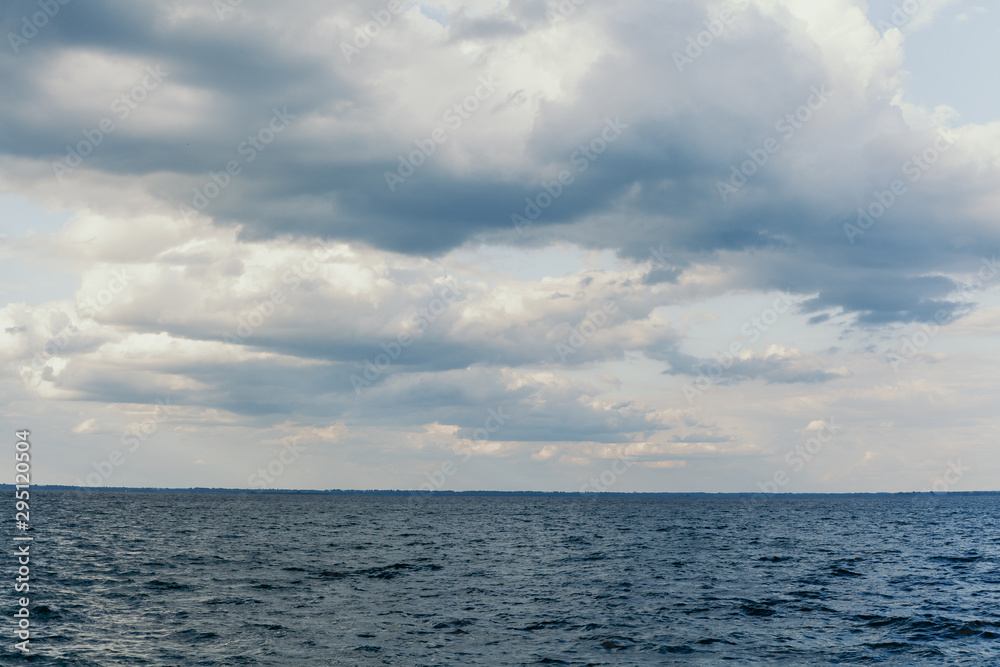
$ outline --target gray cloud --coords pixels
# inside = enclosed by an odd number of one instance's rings
[[[134,64],[137,79],[145,65],[161,64],[170,78],[86,159],[81,171],[148,178],[149,192],[175,209],[237,155],[240,143],[266,125],[273,108],[287,108],[297,119],[204,210],[217,224],[241,226],[243,238],[260,240],[290,234],[359,241],[395,251],[435,255],[488,233],[518,244],[509,219],[564,167],[577,178],[533,224],[535,232],[636,257],[650,244],[667,243],[682,264],[728,252],[774,251],[785,259],[781,277],[758,265],[758,287],[818,293],[815,308],[837,306],[857,314],[860,322],[927,321],[938,308],[956,312],[946,279],[925,277],[972,259],[968,248],[939,252],[958,234],[977,239],[980,246],[997,247],[1000,239],[965,202],[984,196],[996,183],[996,170],[973,179],[957,158],[935,169],[854,246],[846,242],[841,226],[900,174],[900,164],[929,144],[930,133],[909,129],[887,99],[895,80],[886,63],[866,62],[874,77],[869,88],[852,88],[840,63],[825,62],[818,52],[830,43],[793,38],[794,22],[750,8],[738,15],[739,31],[715,41],[682,73],[672,57],[702,25],[706,9],[694,3],[587,7],[568,17],[577,33],[600,28],[603,44],[592,45],[596,57],[566,87],[574,94],[556,99],[534,80],[520,80],[503,53],[510,43],[535,48],[544,34],[575,44],[568,27],[550,26],[543,2],[522,2],[488,13],[444,15],[445,28],[434,38],[404,12],[348,64],[336,48],[366,16],[363,5],[302,2],[276,9],[246,1],[222,21],[202,3],[164,2],[139,6],[110,0],[83,5],[69,4],[20,52],[0,55],[0,83],[19,93],[0,108],[0,150],[11,156],[48,163],[66,156],[65,147],[97,124],[112,98],[86,92],[91,79],[66,60],[75,52]],[[394,194],[387,190],[383,174],[441,123],[439,112],[471,92],[480,76],[502,73],[503,89],[451,136]],[[830,86],[831,98],[729,202],[720,201],[717,184],[770,137],[784,139],[775,124],[802,104],[816,85]],[[475,45],[476,61],[452,68],[457,83],[441,93],[428,89],[437,76],[431,47],[454,53],[458,43]],[[629,125],[619,139],[576,174],[570,156],[599,135],[606,117]],[[518,109],[500,102],[517,91],[534,109],[530,129],[523,130]],[[33,3],[6,4],[3,25],[11,31]],[[43,74],[55,68],[82,79],[52,82]],[[524,146],[518,153],[495,143],[515,136]],[[647,277],[652,282],[676,277],[661,271]],[[411,76],[415,85],[399,85],[399,76]]]

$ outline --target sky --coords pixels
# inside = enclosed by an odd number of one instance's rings
[[[977,0],[735,0],[303,1],[205,0],[22,2],[4,2],[0,84],[0,421],[7,430],[31,429],[34,483],[88,486],[706,492],[847,492],[1000,490],[997,333],[1000,326],[1000,67],[1000,7]]]

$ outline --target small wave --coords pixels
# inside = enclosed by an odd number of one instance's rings
[[[740,608],[747,616],[760,616],[764,617],[773,615],[777,612],[771,607],[776,603],[772,602],[760,602],[749,601],[740,604]]]
[[[662,646],[656,650],[658,653],[669,654],[691,654],[697,652],[693,648],[683,645],[668,645],[666,646]]]
[[[326,579],[342,579],[350,576],[346,573],[334,571],[324,571],[319,574],[319,578]]]
[[[933,556],[929,559],[932,560],[941,562],[962,563],[967,563],[976,562],[984,559],[984,556],[980,555],[969,555],[967,556]]]
[[[831,572],[833,576],[840,576],[844,577],[848,576],[855,577],[863,577],[863,574],[839,567],[835,567]]]
[[[379,579],[390,579],[394,578],[405,571],[416,569],[416,566],[406,563],[396,563],[389,566],[371,568],[359,571],[358,574],[362,574],[366,575],[370,578]]]
[[[257,604],[261,604],[262,601],[251,598],[213,598],[202,602],[203,604],[210,605],[234,605]]]
[[[917,638],[923,639],[927,635],[948,639],[975,637],[986,639],[993,639],[1000,638],[1000,623],[976,620],[968,621],[944,618],[926,617],[922,618],[904,617],[889,617],[865,615],[855,617],[863,621],[870,627],[890,629],[899,633],[910,634]]]
[[[31,609],[31,613],[39,617],[52,619],[61,618],[63,614],[45,605],[37,605]]]
[[[203,632],[192,629],[185,630],[174,633],[174,637],[189,642],[198,642],[216,638],[220,636],[213,632]]]
[[[564,627],[569,624],[565,621],[541,621],[522,628],[525,631],[543,630]]]
[[[151,580],[146,585],[147,588],[162,590],[186,590],[190,587],[176,582],[166,582],[159,580]]]
[[[637,642],[633,638],[619,635],[605,635],[601,636],[595,636],[583,637],[583,640],[599,642],[600,647],[611,650],[626,650],[631,648]]]

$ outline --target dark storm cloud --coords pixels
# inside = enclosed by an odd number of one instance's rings
[[[940,309],[957,316],[961,306],[948,298],[956,285],[940,275],[974,261],[974,250],[952,244],[956,235],[973,238],[977,247],[998,247],[1000,234],[956,202],[983,196],[996,181],[940,167],[910,189],[870,230],[850,244],[842,228],[900,173],[904,160],[931,145],[932,134],[910,130],[887,98],[863,98],[840,86],[788,137],[776,128],[833,78],[832,65],[785,20],[750,8],[738,16],[740,31],[716,40],[682,72],[674,57],[703,26],[707,10],[692,3],[585,6],[554,28],[545,16],[557,3],[520,2],[486,15],[445,15],[441,38],[429,38],[414,18],[401,14],[348,63],[337,46],[369,18],[367,5],[290,4],[275,8],[246,1],[221,21],[209,3],[164,2],[141,4],[107,0],[66,4],[25,46],[0,54],[0,84],[13,93],[0,104],[0,150],[7,155],[52,163],[110,112],[111,99],[92,97],[77,81],[46,78],[55,67],[88,53],[136,64],[137,79],[145,66],[162,66],[167,82],[88,157],[81,169],[101,174],[151,176],[150,191],[176,211],[230,161],[239,160],[242,173],[203,209],[218,225],[242,224],[244,239],[262,240],[288,234],[358,241],[394,251],[435,256],[487,233],[506,242],[570,241],[644,260],[648,247],[663,244],[678,254],[677,267],[717,259],[720,253],[743,253],[750,287],[819,294],[805,305],[806,312],[838,307],[856,315],[860,324],[931,320]],[[499,52],[513,43],[527,49],[554,35],[593,59],[561,98],[548,95]],[[466,163],[434,154],[392,191],[384,178],[436,127],[443,111],[496,71],[502,82],[464,127],[452,128],[440,151],[454,150]],[[458,43],[482,46],[476,60],[460,67],[462,85],[441,95],[430,84],[452,74],[436,70],[438,53],[457,55]],[[519,239],[510,216],[523,213],[562,170],[574,176]],[[725,201],[718,188],[770,138],[780,139],[780,149]],[[267,124],[276,108],[295,118],[250,164],[237,148]],[[490,134],[515,126],[523,104],[534,104],[534,115],[517,158],[496,158],[513,134]],[[38,11],[36,2],[7,2],[2,13],[5,32],[18,30],[22,17]],[[181,112],[163,100],[183,90],[197,101],[181,124],[168,122]],[[677,280],[675,269],[659,269],[646,276],[650,284]],[[613,141],[600,138],[612,119],[623,127]],[[587,40],[599,30],[603,44],[578,44],[571,35]]]

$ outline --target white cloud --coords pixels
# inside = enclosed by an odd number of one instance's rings
[[[551,27],[539,4],[444,1],[411,7],[348,64],[337,47],[371,11],[358,3],[242,8],[222,22],[201,3],[162,4],[163,49],[147,50],[143,24],[124,12],[110,31],[134,35],[128,44],[89,50],[55,36],[44,61],[23,59],[9,87],[21,101],[0,111],[9,135],[0,152],[0,186],[49,209],[71,208],[75,214],[59,232],[25,235],[12,228],[0,251],[77,280],[77,290],[36,306],[8,301],[0,310],[0,363],[8,415],[52,413],[52,429],[75,435],[72,446],[105,455],[99,435],[147,422],[158,399],[171,398],[171,421],[121,471],[123,481],[161,485],[187,479],[179,461],[194,461],[221,485],[242,485],[253,466],[267,461],[275,445],[307,443],[311,465],[288,469],[283,485],[401,487],[452,460],[454,487],[537,485],[573,490],[619,455],[638,460],[615,488],[663,490],[666,478],[686,489],[745,490],[774,470],[790,447],[834,416],[849,426],[817,467],[795,480],[803,489],[850,490],[907,484],[935,469],[941,441],[958,442],[987,470],[993,459],[982,447],[995,432],[992,337],[999,323],[992,287],[969,296],[987,306],[949,325],[896,374],[884,359],[897,337],[945,306],[964,313],[953,288],[997,242],[1000,123],[960,127],[958,141],[852,246],[841,230],[933,140],[934,126],[958,122],[948,105],[928,109],[906,102],[905,34],[934,28],[950,1],[931,0],[900,30],[877,30],[858,1],[758,0],[738,17],[739,24],[679,73],[672,56],[703,28],[704,2],[586,4],[564,23]],[[73,173],[57,181],[51,165],[155,59],[171,74]],[[385,186],[384,173],[443,122],[441,114],[494,74],[500,84],[395,193]],[[509,218],[556,177],[613,116],[629,126],[519,236]],[[804,102],[817,85],[833,93],[727,203],[719,201],[716,186]],[[283,103],[297,119],[251,162],[237,146]],[[200,212],[186,219],[178,209],[232,158],[243,172]],[[681,387],[736,340],[744,346],[710,389],[689,404]],[[741,326],[763,312],[743,305],[779,294],[792,298],[791,310],[749,342]],[[234,77],[207,53],[259,64],[247,78]],[[74,459],[57,472],[65,482],[87,464]],[[183,49],[170,39],[193,34]]]
[[[98,432],[99,428],[97,420],[94,418],[90,418],[78,424],[71,429],[71,432],[75,434],[88,434]]]

